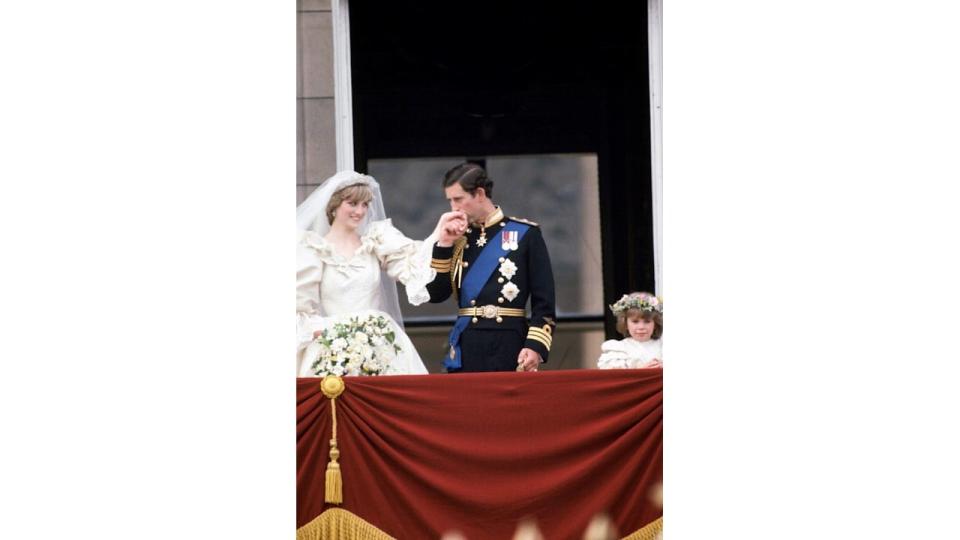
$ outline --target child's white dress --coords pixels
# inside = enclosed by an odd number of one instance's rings
[[[596,366],[601,369],[623,369],[642,368],[646,367],[656,359],[662,360],[662,343],[660,339],[641,342],[631,338],[627,338],[620,340],[609,340],[602,343],[600,356]]]

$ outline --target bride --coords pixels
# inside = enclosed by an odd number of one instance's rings
[[[416,350],[399,323],[402,319],[394,280],[404,283],[410,304],[419,305],[430,299],[425,286],[437,275],[430,265],[433,245],[445,226],[460,228],[465,227],[465,218],[452,212],[443,215],[433,233],[423,242],[407,238],[386,218],[378,183],[372,177],[351,171],[341,171],[328,179],[297,207],[298,244],[297,251],[297,283],[298,377],[321,376],[331,365],[317,362],[324,348],[315,338],[326,330],[329,343],[343,327],[336,324],[371,321],[353,350],[352,367],[358,372],[360,365],[366,371],[374,351],[384,351],[383,346],[397,351],[388,355],[389,363],[381,372],[374,358],[374,371],[389,374],[426,374],[427,370]],[[327,349],[328,357],[346,360],[348,342],[340,339]],[[340,375],[344,365],[326,371]],[[393,341],[388,345],[385,335]]]

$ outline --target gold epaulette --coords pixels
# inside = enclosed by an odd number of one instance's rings
[[[510,216],[511,220],[526,224],[533,226],[539,226],[539,224],[535,222],[523,218],[513,217],[515,216]]]
[[[459,288],[458,284],[462,271],[462,265],[463,253],[467,243],[467,238],[462,236],[455,241],[450,266],[451,270],[450,272],[451,288],[459,301]]]

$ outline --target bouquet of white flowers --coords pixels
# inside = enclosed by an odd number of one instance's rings
[[[364,317],[350,317],[327,328],[308,347],[308,358],[314,358],[311,365],[312,372],[317,376],[336,375],[334,376],[381,375],[389,372],[392,361],[401,349],[395,342],[395,334],[389,320],[382,315],[372,314]]]

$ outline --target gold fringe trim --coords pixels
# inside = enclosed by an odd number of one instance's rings
[[[625,537],[621,540],[657,540],[662,538],[662,526],[663,518],[661,517],[641,528],[628,536]]]
[[[329,508],[314,519],[296,530],[296,540],[394,540],[393,538],[368,522],[348,511],[340,508]]]
[[[325,502],[333,504],[339,504],[343,503],[341,470],[338,461],[340,454],[338,447],[337,438],[336,398],[346,389],[342,378],[334,376],[325,376],[321,383],[321,389],[325,396],[329,398],[331,402],[332,428],[332,437],[330,441],[329,461],[325,474]]]
[[[296,533],[296,540],[396,540],[368,522],[348,511],[340,508],[329,508],[311,521],[298,529]],[[621,540],[657,540],[662,538],[662,516],[626,537]]]

